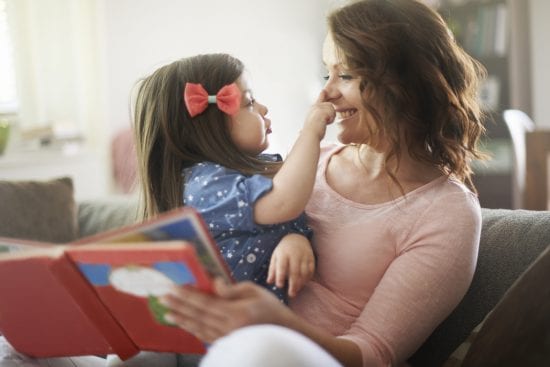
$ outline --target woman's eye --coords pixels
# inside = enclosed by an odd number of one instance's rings
[[[338,78],[342,80],[347,81],[354,79],[354,76],[353,76],[349,74],[338,74]],[[330,75],[326,75],[322,78],[326,81],[328,81],[330,79]]]
[[[251,107],[254,106],[255,102],[255,99],[250,99],[247,105],[247,106]]]

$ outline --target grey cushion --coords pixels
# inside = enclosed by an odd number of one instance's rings
[[[497,366],[501,367],[532,366],[550,366],[550,288],[547,283],[550,278],[550,246],[543,253],[512,286],[486,319],[478,334],[474,339],[462,365],[464,367],[476,367]]]
[[[413,355],[409,361],[412,366],[420,366],[424,367],[441,366],[448,357],[467,337],[476,325],[480,323],[503,296],[506,291],[513,283],[550,243],[550,211],[533,211],[497,209],[482,209],[483,222],[478,263],[472,284],[464,298],[453,312],[433,333],[417,352]]]
[[[66,177],[47,181],[0,181],[0,236],[57,243],[69,242],[75,239],[77,230],[76,217],[76,208],[73,196],[73,186],[71,178]]]

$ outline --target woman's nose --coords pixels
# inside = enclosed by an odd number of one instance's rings
[[[336,99],[341,95],[339,90],[332,79],[328,79],[330,80],[327,80],[323,88],[324,92],[325,92],[326,100],[328,101]]]
[[[261,104],[259,104],[260,109],[259,109],[262,116],[266,116],[269,111],[267,107],[265,105]]]

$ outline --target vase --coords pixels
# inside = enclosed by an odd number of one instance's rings
[[[1,156],[4,152],[8,144],[9,133],[10,131],[10,126],[7,120],[1,119],[0,120],[0,154]]]

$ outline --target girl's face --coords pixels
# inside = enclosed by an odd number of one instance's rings
[[[238,112],[229,118],[229,128],[231,137],[236,146],[243,152],[252,156],[256,156],[265,150],[269,145],[268,136],[271,132],[271,120],[265,117],[268,111],[267,107],[261,104],[254,99],[246,76],[243,74],[237,79],[236,83],[242,93],[241,106]]]
[[[356,76],[349,72],[339,56],[334,42],[330,34],[326,36],[323,47],[323,61],[327,70],[326,82],[324,88],[327,96],[327,100],[332,103],[337,113],[338,125],[340,129],[338,136],[338,140],[344,144],[357,143],[364,143],[369,134],[366,124],[373,124],[372,119],[367,111],[364,107],[360,90],[360,77]]]

